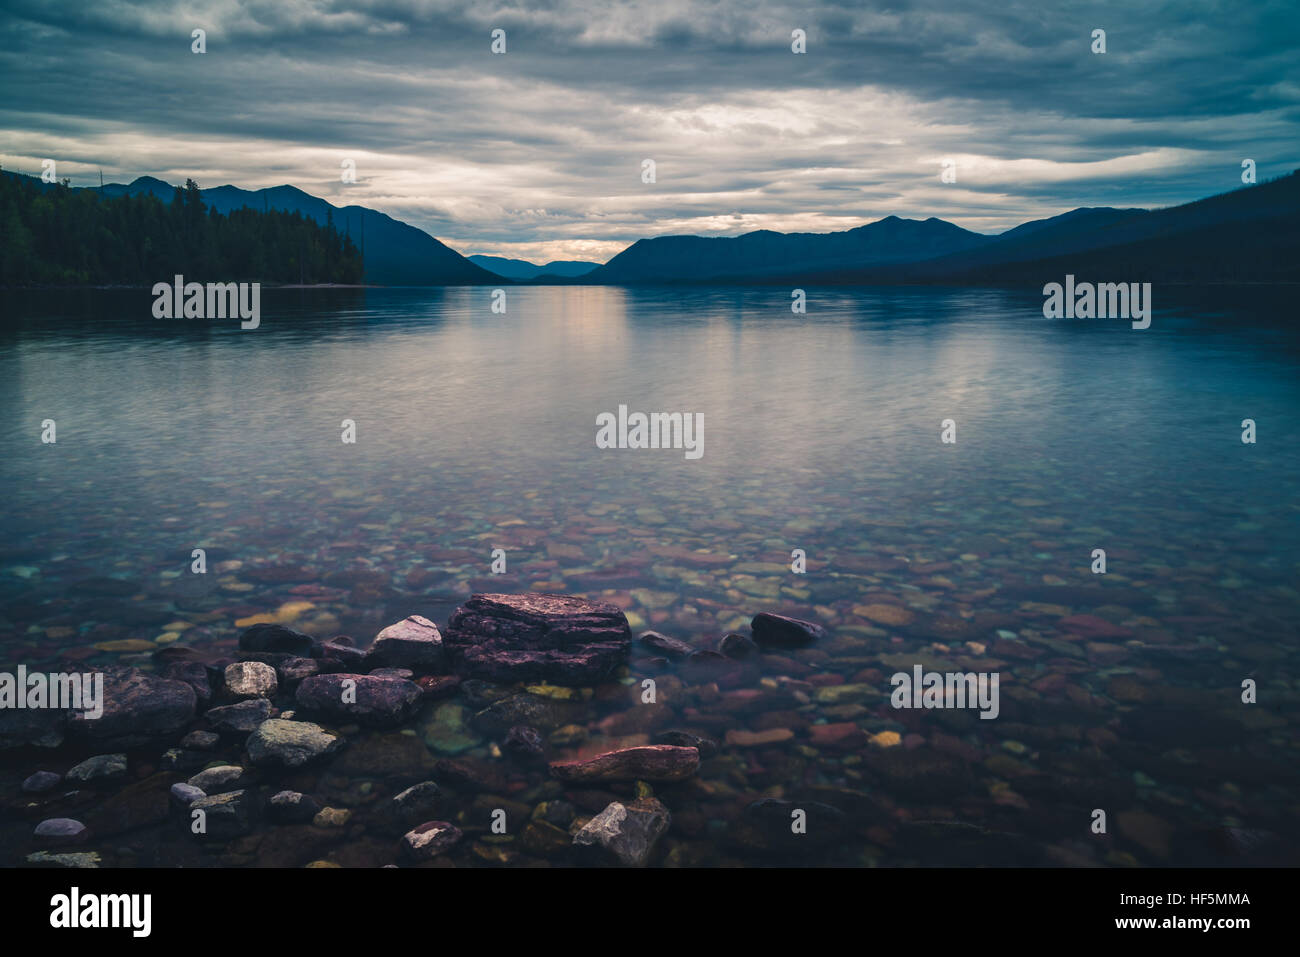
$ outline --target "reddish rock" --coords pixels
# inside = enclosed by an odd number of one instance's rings
[[[742,712],[754,710],[767,696],[763,690],[752,688],[742,688],[723,692],[719,705],[724,710],[730,712]]]
[[[741,729],[732,729],[727,731],[725,738],[727,744],[739,747],[755,747],[786,742],[794,737],[794,732],[787,728],[773,728],[762,731],[752,731]]]
[[[811,725],[808,730],[811,741],[814,746],[825,747],[852,747],[861,745],[865,743],[865,733],[853,722],[839,722],[821,725]]]
[[[843,675],[827,673],[821,673],[808,676],[807,683],[815,687],[830,686],[841,685],[847,683]]]
[[[628,780],[663,781],[679,781],[694,775],[699,769],[699,752],[696,748],[667,745],[646,745],[607,752],[590,759],[552,762],[550,766],[551,774],[562,781],[580,783]]]

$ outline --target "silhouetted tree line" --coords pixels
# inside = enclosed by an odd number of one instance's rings
[[[329,221],[323,226],[297,212],[239,209],[225,215],[203,204],[199,187],[191,178],[184,189],[177,187],[169,204],[150,194],[103,198],[94,189],[72,189],[66,179],[53,187],[13,175],[0,175],[0,285],[79,285],[151,285],[179,273],[193,281],[248,281],[292,283],[361,283],[364,267],[359,249]]]

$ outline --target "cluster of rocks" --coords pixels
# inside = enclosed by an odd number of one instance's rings
[[[1233,748],[1241,730],[1190,707],[1186,689],[1161,708],[1141,707],[1151,688],[1129,671],[1105,675],[1107,693],[1130,706],[1119,718],[1098,696],[1052,672],[1006,689],[995,734],[970,710],[899,714],[888,706],[888,673],[920,663],[940,671],[1006,666],[977,642],[904,652],[888,631],[861,639],[837,626],[833,646],[818,624],[765,613],[706,647],[647,630],[633,643],[627,623],[612,606],[559,595],[479,595],[456,611],[446,634],[416,615],[384,628],[367,648],[341,637],[321,641],[274,623],[247,628],[231,658],[204,657],[174,644],[155,653],[161,673],[109,669],[102,719],[18,710],[0,711],[0,746],[59,746],[61,773],[30,773],[3,813],[33,825],[25,859],[32,865],[75,867],[135,863],[306,866],[608,864],[877,863],[887,855],[904,863],[1058,864],[1191,860],[1203,839],[1234,862],[1285,862],[1291,847],[1267,829],[1178,830],[1141,803],[1152,778],[1112,774],[1106,749],[1119,739],[1151,742],[1170,755],[1190,734],[1214,745],[1200,757],[1233,781],[1277,783]],[[1121,846],[1056,837],[1077,827],[1058,809],[1085,788],[1098,806],[1111,807]],[[1033,631],[997,628],[990,647],[1007,656],[1045,646],[1065,662],[1074,644]],[[1172,756],[1150,766],[1160,776],[1198,782],[1203,771]],[[877,602],[863,609],[881,623],[907,621],[904,608]],[[1075,615],[1071,626],[1099,636],[1104,624]],[[642,675],[655,677],[660,700],[643,698]],[[977,823],[950,819],[955,806]]]
[[[416,615],[383,629],[368,650],[359,648],[345,635],[320,641],[279,624],[256,624],[240,634],[238,660],[207,660],[185,648],[172,645],[155,655],[166,664],[160,675],[118,665],[105,669],[104,712],[97,720],[77,712],[9,710],[0,713],[0,749],[30,745],[56,748],[66,740],[104,752],[172,742],[203,711],[217,731],[249,732],[270,716],[269,700],[281,692],[294,692],[299,708],[333,718],[348,718],[370,726],[396,726],[408,720],[424,694],[448,690],[463,675],[505,682],[529,680],[586,685],[607,677],[626,660],[631,639],[626,618],[614,606],[563,595],[476,595],[454,613],[446,644],[435,623]],[[341,690],[345,681],[356,684],[355,701],[345,702]],[[410,680],[418,673],[423,677],[418,686]]]
[[[275,779],[330,758],[345,749],[349,737],[338,728],[399,729],[414,723],[425,703],[452,693],[463,680],[505,685],[544,681],[543,687],[587,686],[612,677],[627,660],[632,639],[626,619],[615,606],[562,595],[477,595],[454,613],[445,638],[430,620],[414,615],[382,630],[367,650],[342,637],[320,641],[279,625],[255,624],[240,635],[238,659],[205,660],[175,647],[164,651],[161,675],[120,667],[106,673],[103,716],[97,720],[75,713],[46,722],[34,738],[28,725],[0,727],[0,741],[9,746],[69,742],[92,755],[62,775],[37,770],[21,786],[28,795],[52,794],[57,788],[121,786],[140,749],[165,748],[158,763],[164,772],[189,776],[169,785],[166,813],[201,842],[231,842],[264,824],[346,827],[351,811],[326,806],[301,791],[273,786]],[[590,788],[635,783],[633,797],[608,801],[589,819],[573,813],[549,819],[533,815],[524,829],[524,845],[573,851],[574,858],[643,866],[672,820],[667,807],[649,791],[651,783],[679,783],[698,773],[704,741],[683,733],[652,745],[621,748],[579,759],[549,761],[550,777],[567,787]],[[430,862],[458,846],[463,830],[447,819],[444,786],[473,781],[482,773],[457,762],[438,762],[438,779],[410,786],[391,800],[388,817],[402,831],[398,856],[406,863]],[[484,703],[481,723],[501,736],[503,753],[524,764],[545,761],[546,745],[532,721],[545,699],[507,692]],[[31,863],[94,867],[97,854],[67,850],[92,840],[94,829],[71,817],[49,817],[36,825]],[[728,635],[714,656],[746,657],[757,643],[796,644],[817,627],[774,616],[755,618],[754,636]],[[681,658],[701,653],[683,643],[648,631],[640,643],[651,652]],[[220,760],[215,751],[239,745],[240,763]]]

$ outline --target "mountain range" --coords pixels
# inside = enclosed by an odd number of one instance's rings
[[[1300,281],[1300,170],[1268,182],[1243,187],[1183,205],[1161,209],[1080,208],[1046,219],[1028,222],[997,235],[978,234],[937,218],[914,220],[892,216],[845,231],[828,233],[783,233],[761,230],[734,237],[667,236],[639,240],[603,264],[557,260],[540,266],[527,261],[480,255],[466,258],[423,231],[377,211],[356,205],[338,207],[289,185],[250,191],[228,185],[202,190],[202,201],[224,213],[243,207],[296,211],[321,223],[331,221],[364,249],[366,282],[383,285],[469,285],[520,282],[555,284],[775,283],[874,284],[909,283],[961,284],[1043,282],[1045,277],[1101,270],[1126,280]],[[148,192],[169,202],[176,187],[146,175],[130,183],[98,187],[106,197]]]
[[[602,264],[592,262],[558,260],[539,265],[523,260],[476,254],[468,257],[469,261],[502,277],[514,280],[527,281],[543,277],[550,278],[574,278],[588,274]]]
[[[745,279],[889,263],[913,262],[976,249],[991,238],[935,218],[919,221],[890,217],[840,233],[781,233],[763,229],[732,238],[706,238],[694,236],[670,236],[639,240],[586,278],[591,281],[615,283],[644,282],[669,277],[679,281],[707,281]]]
[[[582,279],[587,283],[633,284],[675,282],[817,283],[842,284],[1043,282],[1043,277],[1097,269],[1135,280],[1300,280],[1300,175],[1300,171],[1269,181],[1166,209],[1079,208],[1051,218],[1026,223],[998,235],[979,234],[935,218],[920,221],[889,217],[845,232],[784,234],[763,230],[732,238],[677,236],[640,240]]]

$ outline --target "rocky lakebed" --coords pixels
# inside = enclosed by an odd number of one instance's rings
[[[834,631],[798,618],[758,612],[747,627],[693,643],[652,630],[635,635],[618,605],[560,594],[476,594],[453,611],[445,627],[417,614],[393,623],[364,645],[344,636],[316,638],[271,621],[250,625],[229,654],[168,644],[139,666],[105,665],[104,713],[99,719],[48,710],[0,713],[3,864],[11,866],[399,866],[1116,865],[1260,861],[1289,850],[1288,837],[1233,817],[1240,785],[1222,788],[1215,777],[1255,780],[1247,756],[1224,746],[1226,729],[1169,724],[1170,708],[1142,711],[1146,734],[1161,738],[1161,756],[1136,776],[1109,755],[1133,749],[1131,718],[1064,677],[1124,656],[1123,629],[1098,616],[1075,615],[1067,637],[1029,645],[991,620],[969,623],[974,650],[949,662],[883,639],[869,655],[830,657]],[[922,667],[1000,663],[1005,666],[999,719],[984,722],[975,710],[898,711],[890,705],[890,673]],[[916,617],[902,605],[879,601],[861,610],[885,633],[907,634]],[[1155,695],[1137,674],[1110,676],[1106,690],[1131,710]],[[1177,780],[1194,796],[1154,799],[1152,773]],[[1216,745],[1199,761],[1175,739],[1208,730]],[[1015,670],[1050,653],[1063,667],[1018,682]],[[1093,808],[1108,810],[1108,833],[1090,832]],[[1166,689],[1164,704],[1178,706],[1178,693]]]

